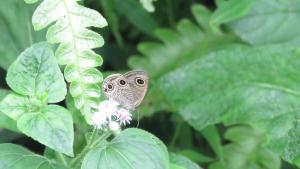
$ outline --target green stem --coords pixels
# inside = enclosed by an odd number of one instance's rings
[[[78,155],[77,157],[73,159],[70,163],[70,165],[72,168],[76,168],[81,162],[85,156],[90,150],[94,148],[100,143],[108,138],[112,133],[109,131],[104,133],[99,137],[96,139],[95,138],[96,129],[94,129],[94,132],[93,130],[92,134],[89,139],[88,138],[87,144],[84,148]]]
[[[175,27],[175,21],[174,17],[173,10],[172,0],[166,0],[167,10],[167,14],[170,26],[173,27]]]
[[[67,163],[64,156],[60,153],[56,152],[56,155],[59,161],[65,166],[67,166]]]
[[[175,132],[170,144],[170,147],[174,147],[178,138],[181,131],[183,122],[181,120],[176,127],[175,130]]]

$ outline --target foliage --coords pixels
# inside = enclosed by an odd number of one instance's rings
[[[62,0],[44,0],[37,8],[33,15],[32,19],[33,25],[35,30],[42,30],[54,22],[57,22],[49,28],[47,32],[47,40],[51,43],[61,43],[55,53],[58,63],[62,65],[67,65],[64,72],[66,80],[71,83],[70,86],[70,93],[74,98],[76,107],[81,110],[85,114],[90,113],[90,108],[96,108],[98,103],[96,98],[99,98],[101,94],[99,86],[96,84],[102,81],[102,74],[95,67],[102,65],[102,57],[91,50],[93,48],[101,47],[104,43],[103,38],[95,32],[86,28],[92,26],[101,28],[107,25],[106,20],[97,12],[91,9],[86,8],[80,5],[76,1]]]
[[[93,168],[130,169],[134,168],[153,169],[292,169],[300,168],[299,120],[300,97],[300,72],[299,27],[298,18],[300,4],[298,0],[228,0],[203,1],[197,5],[194,1],[172,0],[159,1],[151,0],[24,0],[0,1],[0,142],[9,142],[0,144],[0,168],[7,169],[35,168],[40,169],[88,169]],[[150,76],[148,93],[142,104],[132,113],[135,119],[127,129],[123,126],[119,129],[110,127],[98,129],[91,125],[93,114],[109,110],[99,110],[99,103],[105,99],[101,92],[102,78],[115,73],[125,72],[131,69],[144,69]]]

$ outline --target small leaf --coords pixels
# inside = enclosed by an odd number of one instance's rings
[[[172,164],[175,164],[179,166],[183,167],[187,169],[202,169],[202,168],[192,161],[186,157],[178,154],[172,153],[170,155],[170,160]]]
[[[300,23],[299,19],[300,15],[300,1],[296,0],[257,0],[253,2],[252,7],[247,15],[234,22],[229,24],[230,28],[242,39],[247,42],[251,44],[256,44],[275,43],[286,42],[299,45],[300,33],[300,28],[299,30]]]
[[[8,71],[6,80],[9,86],[16,92],[23,95],[34,97],[38,98],[44,96],[42,95],[47,95],[47,102],[51,103],[55,103],[61,101],[65,98],[66,92],[66,85],[62,74],[57,64],[53,53],[51,48],[45,43],[38,43],[27,49],[21,54],[18,58],[10,67]]]
[[[73,127],[73,122],[71,114],[63,107],[53,105],[49,105],[41,109],[40,112],[29,112],[20,117],[17,124],[19,129],[24,133],[29,136],[43,144],[57,151],[68,155],[73,157],[73,142],[74,138]]]
[[[223,159],[222,149],[222,145],[220,135],[216,126],[212,125],[211,125],[202,130],[201,133],[207,141],[209,145],[210,145],[214,152],[218,157],[218,158]]]
[[[54,169],[66,169],[65,167],[49,160],[46,158],[42,156],[40,156],[29,151],[20,146],[12,144],[0,144],[0,150],[1,148],[0,155],[0,168],[3,169]]]
[[[0,128],[5,128],[13,131],[17,131],[16,122],[5,114],[3,113],[2,112],[1,102],[10,92],[9,90],[1,89],[0,90]]]
[[[123,131],[110,142],[106,146],[93,149],[85,156],[81,169],[102,168],[125,169],[139,168],[148,169],[165,169],[169,168],[169,162],[168,153],[164,144],[157,138],[149,133],[139,129],[130,128]]]
[[[18,120],[21,116],[27,112],[31,112],[34,108],[29,99],[27,96],[23,96],[15,93],[11,93],[5,97],[0,103],[0,108],[1,112],[2,112],[11,118],[15,120]]]

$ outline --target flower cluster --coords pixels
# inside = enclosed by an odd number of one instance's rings
[[[93,114],[92,119],[92,123],[94,127],[98,129],[102,129],[108,127],[112,130],[115,131],[116,131],[120,129],[120,125],[124,125],[129,124],[132,119],[132,115],[129,111],[124,108],[120,107],[120,104],[117,102],[113,100],[105,100],[101,102],[98,107],[98,111]]]

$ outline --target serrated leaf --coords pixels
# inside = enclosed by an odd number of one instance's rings
[[[229,24],[230,28],[242,39],[247,42],[251,44],[256,44],[275,43],[286,42],[295,44],[299,45],[299,28],[300,24],[299,20],[300,12],[299,13],[300,5],[300,1],[296,0],[257,0],[253,2],[252,7],[248,13],[248,14],[233,23]]]
[[[22,95],[33,97],[40,97],[43,95],[47,95],[47,102],[52,103],[61,101],[65,98],[66,92],[66,85],[62,74],[57,64],[53,53],[51,48],[45,43],[38,43],[27,49],[26,49],[10,67],[7,74],[6,80],[9,86],[16,92]]]
[[[26,168],[31,169],[68,169],[61,165],[49,160],[46,158],[33,153],[22,147],[17,145],[6,143],[4,144],[0,144],[0,150],[1,148],[0,155],[0,168],[3,169],[22,169]]]
[[[44,40],[44,31],[38,32],[34,32],[33,28],[30,23],[32,15],[36,5],[30,6],[26,4],[21,0],[2,0],[0,3],[0,35],[1,33],[0,40],[0,67],[7,70],[8,68],[17,57],[20,53],[33,43],[38,42]]]
[[[151,134],[142,130],[138,129],[131,128],[123,131],[110,142],[106,146],[93,149],[86,155],[84,159],[82,164],[81,169],[102,168],[125,169],[139,168],[148,169],[154,169],[152,168],[161,169],[165,169],[169,168],[169,162],[168,153],[163,143],[157,138]]]
[[[176,109],[185,120],[196,129],[200,130],[209,125],[222,122],[226,124],[246,123],[261,129],[267,133],[268,139],[267,145],[273,150],[279,152],[285,160],[291,162],[300,155],[299,147],[291,141],[300,136],[293,134],[298,125],[300,100],[298,89],[300,82],[298,72],[300,53],[299,49],[288,46],[276,45],[255,48],[239,47],[228,50],[212,53],[193,62],[163,77],[159,84],[161,84],[161,90],[174,109]]]
[[[143,56],[136,56],[130,57],[128,64],[133,69],[143,69],[149,74],[152,81],[154,81],[167,73],[204,55],[210,52],[222,49],[232,45],[235,41],[235,39],[227,35],[217,35],[209,33],[209,31],[204,32],[200,27],[206,27],[203,22],[198,22],[202,25],[197,25],[189,20],[185,19],[179,22],[176,30],[168,29],[157,29],[156,32],[157,38],[164,43],[150,42],[144,42],[138,45],[138,49]],[[153,113],[165,109],[170,110],[170,107],[166,103],[156,83],[150,83],[149,94],[145,98],[145,102],[141,106],[142,109],[147,109]],[[194,10],[193,14],[197,18],[202,15],[202,10]],[[202,8],[197,5],[192,7],[195,8]]]
[[[91,50],[91,49],[103,46],[104,42],[103,38],[97,33],[86,28],[95,27],[101,28],[108,25],[104,17],[96,11],[85,7],[81,5],[76,1],[62,0],[44,0],[38,7],[35,12],[32,19],[35,29],[38,30],[43,29],[50,25],[47,34],[47,40],[51,43],[60,43],[60,44],[55,54],[59,64],[66,65],[65,74],[66,80],[71,83],[71,93],[73,97],[76,97],[75,102],[77,108],[83,111],[83,106],[90,106],[88,100],[92,99],[96,97],[100,97],[101,92],[96,92],[95,89],[96,89],[95,85],[102,81],[102,74],[93,68],[102,65],[102,57]],[[77,99],[81,93],[81,99]],[[93,87],[91,89],[87,88],[91,86]],[[52,26],[51,24],[55,22]]]
[[[17,123],[18,127],[22,132],[36,140],[49,147],[57,151],[68,155],[73,157],[73,142],[74,138],[73,127],[73,122],[71,114],[64,108],[59,106],[54,105],[50,105],[43,108],[38,112],[29,112],[25,114],[20,117]]]
[[[172,164],[176,164],[178,166],[185,167],[183,168],[190,169],[200,169],[202,168],[195,163],[186,157],[178,154],[172,153],[170,155],[170,160]]]

